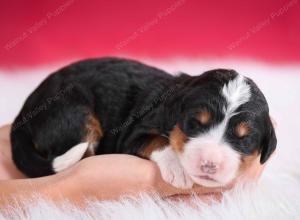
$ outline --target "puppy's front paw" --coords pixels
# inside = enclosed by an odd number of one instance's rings
[[[183,169],[180,164],[176,165],[177,164],[170,164],[168,165],[161,163],[157,165],[159,166],[162,177],[165,182],[169,183],[175,187],[179,188],[186,189],[192,188],[193,184],[193,182],[186,172]]]
[[[193,182],[189,176],[181,165],[177,156],[173,150],[169,147],[166,147],[164,150],[152,152],[151,159],[156,162],[160,170],[162,177],[165,182],[169,183],[175,187],[185,189],[192,188],[193,184]]]

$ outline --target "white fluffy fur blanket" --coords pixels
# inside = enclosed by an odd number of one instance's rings
[[[243,187],[237,187],[234,191],[225,193],[222,203],[216,202],[210,205],[205,204],[195,197],[194,202],[195,206],[191,207],[184,202],[171,202],[143,195],[138,198],[125,198],[119,201],[89,202],[89,206],[84,212],[68,204],[58,207],[37,197],[28,201],[23,201],[28,210],[26,217],[21,209],[9,207],[0,214],[0,219],[5,219],[5,215],[12,219],[117,219],[194,219],[275,219],[300,219],[300,147],[298,137],[300,129],[300,66],[271,66],[250,62],[235,62],[231,61],[221,62],[209,62],[176,60],[164,63],[154,62],[147,62],[171,71],[179,70],[193,74],[198,74],[205,70],[220,67],[234,68],[241,73],[254,79],[265,94],[270,106],[271,114],[276,120],[278,124],[277,132],[278,146],[276,154],[269,162],[258,185]],[[55,70],[57,66],[32,71],[28,74],[16,74],[9,76],[0,71],[0,125],[12,121],[25,98],[40,81],[51,71]],[[23,73],[25,70],[17,71]]]

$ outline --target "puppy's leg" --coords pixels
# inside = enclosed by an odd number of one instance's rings
[[[86,124],[86,133],[84,138],[83,139],[85,142],[80,143],[73,147],[63,154],[55,158],[52,163],[53,170],[56,172],[60,172],[73,165],[84,157],[89,156],[95,155],[95,151],[99,141],[102,136],[102,133],[99,122],[94,115],[89,115]]]
[[[174,151],[174,149],[170,147],[169,139],[162,136],[154,135],[147,138],[149,139],[144,140],[145,146],[141,150],[138,155],[144,158],[146,158],[156,162],[160,170],[163,180],[167,182],[176,187],[186,189],[193,187],[193,182],[182,166],[177,155]]]
[[[178,188],[186,189],[191,188],[192,188],[193,184],[193,182],[180,163],[180,162],[176,154],[173,149],[169,146],[166,147],[152,152],[151,156],[150,154],[150,160],[155,161],[160,169],[162,177],[165,181]]]
[[[27,112],[39,105],[39,103],[44,103],[45,107],[39,111],[29,120],[22,126],[13,128],[11,132],[12,149],[13,159],[17,167],[25,174],[30,177],[37,177],[49,175],[65,169],[80,160],[83,156],[93,155],[95,150],[102,136],[101,126],[99,120],[94,112],[93,100],[93,96],[87,89],[83,88],[79,85],[74,84],[71,90],[61,93],[56,90],[52,91],[51,90],[44,94],[40,92],[34,93],[36,100],[29,98],[21,112],[13,124],[17,124]]]

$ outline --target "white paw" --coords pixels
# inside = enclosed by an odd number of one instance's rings
[[[165,166],[165,164],[158,164],[158,165],[160,169],[163,180],[169,183],[175,187],[179,188],[186,189],[192,188],[193,184],[193,182],[191,179],[181,166],[182,165],[169,164],[169,166]]]
[[[185,171],[181,165],[179,160],[176,154],[170,147],[166,147],[164,150],[158,151],[153,152],[151,156],[151,160],[155,161],[160,169],[160,170],[163,180],[178,188],[187,189],[192,188],[193,184],[193,182],[189,176]]]

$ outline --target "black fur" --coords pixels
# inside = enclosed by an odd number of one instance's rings
[[[188,136],[193,136],[208,129],[195,121],[194,115],[202,108],[208,108],[214,115],[212,126],[222,120],[223,116],[221,111],[226,102],[219,92],[223,85],[238,74],[234,71],[221,69],[209,71],[199,76],[194,77],[184,74],[173,76],[159,69],[145,65],[135,61],[113,58],[104,58],[102,59],[93,59],[77,62],[59,70],[47,78],[27,99],[21,111],[13,123],[11,134],[13,160],[19,169],[27,175],[31,177],[43,176],[53,174],[52,162],[55,157],[62,154],[83,140],[86,135],[86,122],[90,114],[94,114],[100,122],[103,135],[96,149],[96,154],[117,153],[126,153],[140,156],[139,152],[145,147],[145,141],[151,137],[162,135],[167,137],[177,122]],[[261,163],[265,162],[276,147],[276,137],[269,116],[267,103],[263,95],[254,83],[249,79],[252,90],[252,100],[242,106],[240,110],[247,109],[244,113],[232,118],[226,134],[226,140],[237,150],[245,154],[251,154],[257,149],[262,152]],[[246,120],[250,122],[253,132],[247,138],[241,139],[234,136],[231,128],[240,120]]]

